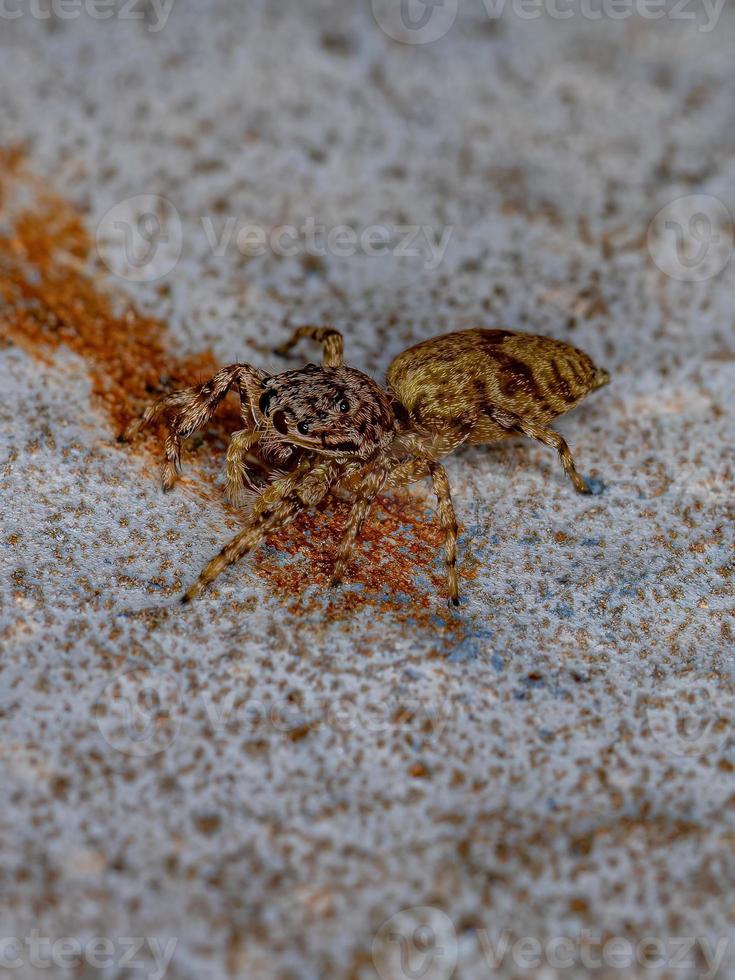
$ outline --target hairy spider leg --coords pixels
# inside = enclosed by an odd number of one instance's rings
[[[458,526],[452,499],[449,481],[444,467],[435,461],[429,464],[434,491],[437,498],[439,519],[445,535],[445,558],[449,587],[449,604],[459,606],[459,600],[458,579],[456,566],[457,560],[457,552]]]
[[[122,436],[122,441],[130,441],[136,437],[143,427],[162,415],[171,415],[168,419],[169,432],[165,443],[162,470],[162,484],[165,491],[172,489],[181,466],[180,459],[182,442],[210,420],[222,400],[233,385],[237,384],[241,402],[241,413],[244,421],[249,421],[250,414],[247,384],[260,384],[263,374],[248,364],[235,364],[222,369],[208,381],[201,385],[191,387],[157,399],[145,409],[141,416],[129,425]]]
[[[396,489],[418,481],[431,475],[433,487],[438,503],[438,516],[445,535],[445,557],[449,586],[449,603],[455,606],[459,605],[458,577],[456,568],[457,554],[458,525],[451,495],[451,490],[446,471],[437,461],[423,456],[402,461],[390,471],[385,483],[385,488]]]
[[[494,409],[491,417],[502,427],[520,432],[529,438],[540,442],[557,452],[565,472],[573,484],[576,491],[583,494],[591,493],[590,487],[577,470],[573,457],[566,441],[561,435],[549,426],[534,422],[506,410]]]
[[[383,487],[387,477],[389,465],[381,459],[368,468],[355,491],[355,500],[348,517],[338,551],[338,558],[335,566],[331,586],[338,586],[342,581],[347,566],[354,552],[356,541],[371,510],[376,497]]]
[[[309,338],[323,345],[323,367],[339,367],[343,365],[343,351],[344,347],[342,333],[330,327],[307,326],[297,327],[289,339],[274,350],[275,354],[286,357],[301,338]]]
[[[571,452],[565,439],[553,429],[527,420],[521,420],[521,428],[524,434],[530,438],[534,439],[555,450],[558,454],[563,467],[567,475],[573,484],[576,491],[582,494],[588,494],[592,492],[587,482],[578,472]]]
[[[458,527],[452,500],[450,486],[446,472],[437,460],[451,453],[465,441],[470,431],[468,425],[463,428],[441,433],[424,433],[408,430],[401,433],[397,438],[394,450],[401,453],[408,451],[418,455],[397,462],[393,460],[384,464],[387,470],[386,475],[377,492],[383,489],[396,489],[431,476],[438,503],[438,516],[445,535],[445,546],[446,562],[449,585],[449,603],[459,606],[458,580],[456,567]],[[355,483],[354,479],[344,481],[351,490],[355,490]]]
[[[236,562],[260,544],[269,535],[292,522],[302,511],[317,504],[328,492],[339,472],[339,463],[332,460],[316,462],[311,459],[305,461],[292,473],[268,487],[255,503],[242,530],[205,566],[198,579],[187,591],[181,601],[187,604],[230,565]]]
[[[244,502],[248,492],[257,492],[248,475],[248,468],[246,461],[249,450],[256,444],[261,434],[258,429],[243,429],[232,434],[226,457],[226,494],[227,498],[233,506],[241,506]]]
[[[386,489],[397,489],[422,480],[430,475],[430,460],[423,458],[412,458],[401,462],[392,469],[387,479],[385,486]]]

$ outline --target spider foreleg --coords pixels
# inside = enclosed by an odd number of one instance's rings
[[[290,352],[302,338],[309,338],[323,345],[323,367],[340,367],[343,363],[343,338],[340,332],[330,327],[301,326],[295,329],[291,337],[284,343],[275,349],[274,353],[280,356],[287,356]]]
[[[249,477],[246,462],[248,452],[257,442],[261,434],[258,429],[245,429],[235,432],[232,436],[227,450],[226,465],[226,494],[227,498],[233,506],[242,506],[248,492],[257,492],[255,486]]]
[[[338,464],[332,461],[317,463],[306,461],[294,472],[268,487],[255,503],[244,527],[205,567],[197,580],[187,591],[181,601],[187,604],[230,565],[234,563],[258,546],[268,535],[292,522],[300,512],[315,505],[326,495],[338,472]]]
[[[168,416],[169,431],[165,444],[162,471],[162,484],[165,491],[172,489],[180,467],[181,443],[209,421],[231,387],[237,383],[241,401],[241,411],[244,421],[250,414],[247,384],[260,383],[262,374],[248,365],[236,364],[224,368],[202,385],[194,386],[159,398],[145,409],[141,416],[129,425],[122,436],[122,441],[132,441],[146,425],[162,415]]]

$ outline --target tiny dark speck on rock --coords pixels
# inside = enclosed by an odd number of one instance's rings
[[[336,55],[347,56],[353,53],[355,46],[353,38],[346,34],[336,32],[332,33],[327,32],[322,35],[321,42],[324,49]]]

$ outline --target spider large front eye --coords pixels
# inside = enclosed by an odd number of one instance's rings
[[[288,425],[285,412],[280,409],[273,413],[272,422],[274,427],[281,435],[288,435]]]
[[[339,402],[338,407],[341,413],[346,413],[349,411],[350,407],[349,403],[345,397]]]
[[[276,392],[272,390],[268,390],[259,398],[259,408],[261,413],[266,416],[269,414],[270,408],[270,404]]]
[[[297,431],[302,435],[307,436],[310,430],[310,426],[308,422],[300,421],[297,425]]]

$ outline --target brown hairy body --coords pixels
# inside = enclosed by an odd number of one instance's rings
[[[395,357],[387,372],[387,393],[365,374],[343,365],[343,337],[332,328],[302,327],[276,352],[285,356],[303,336],[323,343],[323,364],[270,376],[246,364],[225,367],[208,383],[160,398],[127,428],[124,438],[131,439],[144,425],[163,413],[170,423],[163,467],[164,490],[174,485],[182,441],[207,422],[231,387],[240,394],[243,429],[233,434],[227,456],[227,484],[229,499],[240,504],[247,492],[259,491],[244,527],[206,567],[182,600],[189,601],[230,564],[258,546],[266,537],[340,487],[355,496],[340,548],[333,583],[339,585],[375,497],[383,488],[402,486],[431,475],[444,533],[450,603],[459,604],[456,564],[458,528],[446,472],[438,461],[464,443],[490,443],[521,433],[554,448],[578,492],[591,492],[575,466],[565,440],[548,425],[555,418],[577,405],[589,392],[606,384],[610,377],[583,352],[559,340],[504,330],[466,330],[426,340]],[[259,460],[274,468],[274,480],[264,488],[255,483],[250,452],[257,447]]]
[[[475,329],[451,333],[430,339],[408,349],[394,359],[387,371],[387,386],[399,403],[403,405],[416,425],[440,431],[466,423],[473,425],[467,442],[474,443],[494,442],[514,434],[497,420],[496,414],[506,412],[539,424],[545,424],[574,407],[592,390],[610,380],[605,372],[599,371],[585,353],[565,343],[549,338],[504,330]]]

